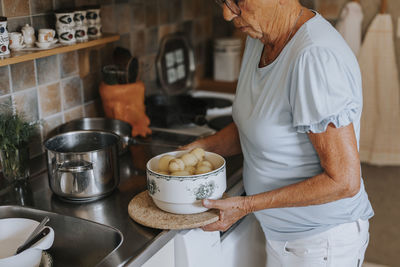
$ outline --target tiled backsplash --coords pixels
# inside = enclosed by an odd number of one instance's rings
[[[43,153],[41,143],[49,132],[57,126],[74,118],[103,115],[98,90],[101,77],[101,66],[111,64],[113,48],[118,45],[129,49],[133,55],[138,57],[142,65],[142,79],[146,85],[146,95],[160,90],[157,85],[154,63],[161,38],[167,34],[180,31],[188,36],[194,48],[197,64],[197,79],[205,74],[209,76],[211,72],[212,37],[229,36],[233,31],[233,26],[223,21],[220,10],[213,1],[195,0],[10,0],[0,0],[0,15],[7,16],[9,31],[20,31],[21,27],[27,23],[31,24],[37,29],[45,27],[54,27],[54,19],[53,10],[63,8],[73,8],[78,6],[100,4],[101,8],[103,31],[119,33],[122,38],[116,43],[94,48],[89,51],[90,71],[88,75],[80,77],[80,52],[75,51],[7,66],[0,68],[0,104],[9,100],[13,100],[18,110],[24,112],[30,120],[43,120],[41,133],[32,144],[32,156]],[[319,11],[333,22],[347,0],[300,0],[304,4]],[[365,16],[363,29],[365,30],[379,8],[380,0],[363,0],[362,5]],[[389,10],[395,20],[400,14],[400,1],[389,1]],[[397,49],[400,49],[400,44],[397,40]]]
[[[161,38],[167,34],[180,31],[186,33],[195,49],[199,73],[203,73],[203,57],[206,48],[212,37],[212,20],[214,4],[199,0],[90,0],[84,1],[78,0],[0,0],[0,15],[8,17],[8,31],[19,31],[27,23],[32,25],[36,29],[49,27],[54,28],[54,19],[53,10],[63,8],[73,8],[79,6],[97,4],[101,5],[103,32],[119,33],[121,38],[118,42],[101,47],[94,48],[89,51],[90,71],[88,75],[80,77],[80,52],[76,51],[47,57],[21,63],[0,67],[0,104],[12,100],[17,110],[23,112],[30,121],[42,120],[40,136],[35,137],[31,145],[31,157],[43,153],[42,142],[53,129],[63,123],[76,118],[99,116],[103,114],[98,89],[101,78],[101,66],[110,64],[112,59],[112,52],[115,46],[121,46],[130,50],[133,55],[138,57],[142,65],[143,73],[141,79],[146,83],[146,94],[153,93],[159,89],[156,82],[156,75],[154,63]]]

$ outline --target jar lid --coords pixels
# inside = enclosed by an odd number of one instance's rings
[[[0,17],[0,22],[7,21],[7,17],[1,16]]]

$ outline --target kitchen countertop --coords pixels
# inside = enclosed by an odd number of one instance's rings
[[[0,205],[21,205],[43,210],[90,220],[117,228],[123,235],[124,240],[120,247],[101,262],[98,266],[118,266],[123,265],[140,266],[145,262],[170,240],[174,237],[177,231],[162,230],[145,227],[133,221],[129,216],[127,209],[129,201],[137,194],[146,190],[146,178],[145,165],[148,160],[156,155],[173,150],[174,149],[153,145],[138,145],[130,147],[130,151],[120,156],[120,176],[121,180],[118,188],[110,195],[102,199],[89,203],[70,203],[63,201],[51,192],[48,183],[47,173],[43,172],[29,179],[29,185],[19,191],[11,190],[11,187],[0,189]],[[242,155],[227,158],[227,191],[242,192],[235,189],[241,180],[242,168]],[[192,141],[194,137],[188,136],[155,132],[148,141],[155,143],[167,143],[181,145]]]

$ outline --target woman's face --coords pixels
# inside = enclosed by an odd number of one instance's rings
[[[242,15],[238,16],[231,12],[230,9],[225,6],[223,8],[223,15],[225,20],[229,21],[233,21],[233,24],[239,29],[247,34],[253,38],[259,39],[261,40],[267,36],[264,35],[270,35],[274,30],[279,23],[279,11],[280,0],[239,0],[238,5],[241,10],[241,14]]]

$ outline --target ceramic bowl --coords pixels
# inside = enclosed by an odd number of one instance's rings
[[[175,151],[158,155],[147,162],[147,187],[150,195],[156,205],[161,209],[168,212],[179,214],[191,214],[203,212],[207,210],[201,203],[201,199],[217,199],[221,198],[226,189],[226,163],[223,157],[215,153],[209,152],[205,152],[205,159],[211,162],[215,169],[210,172],[202,174],[186,176],[174,176],[161,174],[157,173],[158,163],[160,158],[165,155],[171,155],[177,158],[190,151]]]
[[[59,40],[55,38],[56,39],[51,40],[53,41],[47,42],[35,42],[36,46],[40,48],[45,49],[49,48]]]
[[[7,219],[0,219],[0,267],[11,266],[16,266],[35,267],[39,266],[42,256],[42,251],[48,249],[52,246],[54,239],[54,231],[50,226],[50,233],[30,248],[17,255],[14,254],[19,246],[24,242],[39,223],[34,220],[22,218],[9,218]]]

